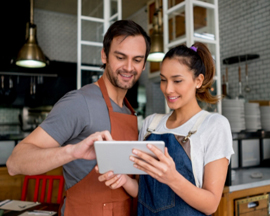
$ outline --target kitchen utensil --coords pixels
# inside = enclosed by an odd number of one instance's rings
[[[246,61],[245,73],[246,83],[245,89],[244,87],[245,91],[246,93],[247,91],[247,93],[251,91],[251,88],[249,87],[248,80],[248,65]]]
[[[28,206],[32,206],[33,204],[33,203],[29,203],[31,204],[23,205],[18,205],[18,207],[22,208],[26,208]],[[35,202],[34,204],[40,204],[39,203],[39,202]]]
[[[9,86],[7,90],[5,90],[5,95],[4,100],[5,104],[7,104],[8,105],[13,103],[16,98],[17,95],[16,90],[15,88],[14,90],[13,81],[11,77],[9,77]]]
[[[31,107],[36,107],[41,105],[41,99],[42,98],[38,97],[36,90],[36,84],[35,77],[32,76],[30,80],[30,93],[26,94],[25,101],[25,105]]]
[[[241,75],[241,68],[239,63],[238,72],[239,79],[238,88],[238,94],[237,98],[240,99],[244,99],[243,95],[242,94],[242,90]]]
[[[1,82],[0,95],[0,104],[3,104],[4,102],[4,97],[5,93],[4,86],[4,77],[2,74],[1,78]]]
[[[226,86],[226,90],[227,98],[230,99],[231,99],[231,97],[229,93],[229,89],[228,78],[228,67],[226,66],[225,82]]]
[[[222,94],[225,96],[223,97],[227,97],[226,84],[225,79],[225,75],[223,75],[222,78],[223,78],[222,89]]]

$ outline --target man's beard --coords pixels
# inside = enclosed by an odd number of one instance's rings
[[[134,78],[137,76],[137,72],[136,71],[132,71],[128,72],[124,70],[117,70],[116,73],[113,73],[110,67],[108,67],[107,70],[107,76],[109,80],[115,87],[120,88],[124,90],[127,90],[133,87],[137,80]],[[133,75],[132,82],[129,82],[131,81],[124,83],[126,82],[120,82],[118,79],[118,75],[122,73],[123,75],[123,73],[127,75]],[[106,65],[108,66],[110,65]]]

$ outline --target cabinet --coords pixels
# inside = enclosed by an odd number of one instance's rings
[[[220,204],[217,210],[213,215],[214,216],[235,216],[246,215],[244,216],[258,215],[263,216],[263,215],[267,216],[269,215],[265,212],[268,207],[269,198],[267,196],[270,192],[270,185],[266,185],[268,186],[263,186],[259,187],[236,191],[232,192],[229,192],[229,187],[224,188]],[[252,200],[256,200],[257,203],[260,200],[260,202],[256,204],[260,204],[260,208],[255,208],[251,206],[254,201]],[[244,212],[247,214],[238,214],[240,213],[238,212],[240,205],[242,213]],[[247,212],[247,205],[250,204],[249,212]],[[246,204],[242,206],[241,207],[241,202]],[[237,209],[234,205],[238,205]],[[258,200],[255,199],[258,198],[262,198]],[[254,198],[252,199],[249,198]]]
[[[235,213],[236,215],[255,216],[255,215],[268,216],[269,194],[264,194],[262,195],[245,198],[235,200]]]
[[[233,133],[232,136],[234,141],[237,141],[238,149],[238,153],[237,151],[238,157],[238,162],[237,160],[238,166],[238,170],[244,168],[242,169],[249,168],[248,166],[247,166],[243,168],[243,156],[242,152],[243,146],[243,140],[250,140],[255,139],[259,140],[259,146],[258,144],[259,152],[259,165],[254,167],[270,167],[269,160],[270,159],[264,159],[264,150],[263,152],[264,146],[264,142],[263,142],[265,138],[270,138],[270,132],[262,130],[258,130],[260,131],[252,132],[245,132]],[[231,172],[232,170],[232,163],[230,163],[228,170],[228,172],[226,182],[226,186],[231,186],[232,184]]]
[[[270,181],[270,178],[266,179],[268,175],[264,173],[264,178],[253,179],[249,184],[246,177],[250,177],[250,172],[247,176],[243,174],[246,173],[250,170],[254,170],[262,173],[264,169],[269,173],[270,166],[269,159],[264,159],[263,154],[263,140],[266,138],[270,138],[270,133],[262,130],[255,132],[247,132],[233,133],[232,135],[234,140],[238,142],[238,168],[234,169],[242,178],[243,184],[238,185],[234,182],[232,180],[231,172],[232,168],[230,163],[227,176],[226,183],[219,206],[216,212],[213,216],[237,216],[243,215],[248,216],[259,215],[261,216],[266,215],[268,216],[269,206]],[[253,140],[254,138],[260,141],[258,146],[260,153],[260,162],[258,166],[247,166],[243,167],[242,160],[242,145],[244,145],[243,140]]]

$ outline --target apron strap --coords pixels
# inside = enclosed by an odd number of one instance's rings
[[[110,112],[113,112],[113,108],[111,104],[109,96],[107,90],[103,77],[101,77],[98,81],[99,86],[101,91],[106,104]]]
[[[149,132],[155,131],[155,130],[162,118],[165,114],[155,114],[155,115],[147,130]]]
[[[155,114],[155,115],[152,121],[147,129],[147,133],[144,135],[144,141],[146,137],[154,131],[155,131],[155,130],[162,118],[165,114]]]
[[[125,105],[127,106],[133,115],[136,115],[136,113],[130,104],[126,97],[125,96],[124,101]]]
[[[148,128],[147,127],[147,131],[151,132],[155,130],[162,118],[165,114],[156,114],[153,119]],[[204,120],[210,113],[208,112],[203,112],[199,118],[198,118],[191,131],[197,131]]]
[[[197,120],[193,127],[191,131],[197,131],[201,125],[202,123],[205,119],[210,113],[206,111],[204,112],[203,112]]]
[[[196,133],[199,128],[200,127],[202,123],[205,119],[210,113],[206,111],[202,113],[197,120],[192,129],[184,139],[184,141],[187,137],[189,140],[189,138],[192,134]],[[193,163],[192,156],[191,154],[191,157],[192,169],[195,181],[195,184],[198,188],[199,186],[199,184],[195,170],[195,167]],[[190,143],[191,145],[191,141],[190,139]]]
[[[107,90],[103,77],[101,77],[98,81],[99,86],[101,90],[103,97],[107,106],[109,110],[109,112],[113,112],[113,108],[111,104],[110,98],[108,94]],[[124,102],[128,109],[131,111],[132,115],[135,115],[135,111],[134,110],[126,98],[125,96],[124,101]]]

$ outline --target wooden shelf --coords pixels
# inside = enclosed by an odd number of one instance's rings
[[[250,139],[257,139],[270,138],[270,131],[259,130],[254,132],[250,132],[242,131],[237,133],[233,132],[232,134],[233,140],[237,140]]]
[[[247,55],[242,55],[234,56],[223,59],[223,64],[227,64],[228,65],[236,63],[243,62],[259,58],[260,56],[257,54],[245,54]]]

